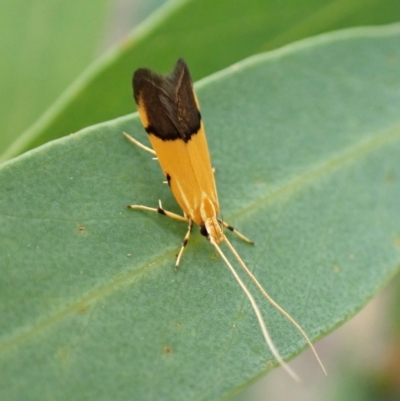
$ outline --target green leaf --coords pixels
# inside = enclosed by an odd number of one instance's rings
[[[0,79],[0,119],[2,123],[2,131],[0,137],[0,152],[4,151],[22,132],[38,118],[82,70],[94,59],[103,36],[98,34],[104,29],[105,21],[110,12],[109,0],[98,0],[94,2],[83,2],[79,0],[34,0],[28,1],[2,0],[0,18],[0,52],[1,56]]]
[[[0,283],[0,398],[7,400],[221,400],[242,388],[270,369],[273,362],[248,302],[215,251],[195,229],[178,271],[173,271],[174,259],[187,225],[152,213],[125,209],[130,202],[154,207],[161,198],[166,209],[179,212],[157,164],[147,153],[125,141],[123,130],[146,143],[144,132],[136,114],[98,125],[40,147],[0,167],[0,262],[1,268]],[[250,58],[202,81],[197,87],[217,179],[222,216],[257,243],[254,247],[232,237],[233,244],[270,294],[301,324],[312,339],[318,339],[355,314],[396,272],[400,264],[400,25],[350,30],[306,40],[274,52]],[[285,358],[292,358],[306,346],[294,328],[257,294],[258,301],[277,347]]]
[[[0,160],[5,160],[48,141],[76,131],[90,125],[129,113],[134,109],[130,85],[132,73],[137,67],[150,66],[159,71],[168,71],[178,57],[184,57],[189,64],[194,79],[199,79],[256,53],[272,49],[302,38],[330,30],[360,25],[383,24],[398,21],[400,17],[399,0],[388,0],[381,2],[374,0],[304,0],[300,2],[296,0],[236,0],[234,7],[231,0],[172,0],[160,9],[147,21],[133,32],[131,36],[89,68],[58,100],[55,104],[6,151],[0,156]],[[46,76],[52,73],[46,70]]]

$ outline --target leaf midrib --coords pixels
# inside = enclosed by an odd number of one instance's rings
[[[376,150],[396,139],[400,139],[400,122],[393,124],[390,128],[383,130],[380,134],[376,134],[372,137],[348,148],[330,158],[312,169],[304,171],[302,174],[291,181],[275,189],[266,195],[254,201],[249,203],[238,212],[231,215],[232,220],[237,217],[242,217],[249,214],[263,206],[291,193],[296,191],[322,176],[327,172],[334,171],[347,164],[368,155],[371,151]]]

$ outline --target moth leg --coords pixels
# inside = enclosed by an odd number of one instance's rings
[[[239,237],[246,242],[252,244],[254,244],[254,242],[249,239],[241,233],[238,231],[233,227],[224,221],[219,219],[218,218],[218,222],[224,226],[222,227],[224,227],[229,230],[236,234]]]
[[[137,146],[154,155],[156,154],[154,150],[144,145],[138,141],[128,134],[124,132],[123,131],[123,135],[131,142]]]
[[[158,213],[177,220],[187,222],[188,220],[189,219],[184,216],[182,216],[172,212],[165,210],[162,206],[161,200],[159,200],[159,207],[155,208],[148,207],[143,205],[128,205],[127,208],[132,209],[136,209],[149,211]]]
[[[181,246],[175,265],[175,270],[177,270],[179,266],[180,261],[187,244],[192,230],[193,225],[193,221],[190,219],[188,219],[188,229],[186,234],[182,242]]]
[[[185,216],[182,216],[172,212],[165,210],[162,206],[161,200],[159,200],[159,207],[155,208],[148,207],[143,205],[130,205],[126,206],[130,209],[144,210],[158,213],[166,216],[176,220],[188,222],[188,230],[182,242],[180,250],[178,254],[177,259],[175,265],[175,269],[177,269],[179,265],[182,256],[185,248],[190,237],[193,225],[193,221]]]

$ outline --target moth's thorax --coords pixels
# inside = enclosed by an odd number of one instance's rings
[[[212,217],[214,218],[208,218],[205,222],[205,227],[207,231],[209,240],[217,244],[218,244],[224,241],[224,235],[221,228],[220,224],[218,222],[216,217]]]
[[[217,211],[215,208],[214,203],[205,194],[202,199],[200,210],[200,214],[209,238],[211,242],[212,241],[218,244],[224,240],[224,235],[222,231],[221,227],[217,219]]]

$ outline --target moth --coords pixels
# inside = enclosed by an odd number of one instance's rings
[[[249,300],[257,319],[267,345],[278,362],[295,380],[299,380],[295,372],[286,364],[272,341],[261,313],[253,296],[221,249],[220,244],[225,243],[235,259],[266,299],[293,324],[306,340],[313,352],[324,373],[326,373],[321,361],[306,333],[294,319],[270,297],[243,261],[224,233],[224,228],[233,232],[246,242],[253,243],[249,239],[219,217],[220,211],[214,174],[210,158],[203,122],[201,117],[199,103],[194,90],[188,67],[183,59],[179,59],[170,75],[160,75],[146,68],[136,70],[133,77],[133,87],[134,97],[141,121],[150,141],[152,148],[146,146],[124,132],[125,137],[131,142],[155,156],[158,160],[166,180],[176,200],[183,211],[183,215],[165,210],[160,200],[158,207],[154,208],[142,205],[129,205],[128,208],[155,212],[189,224],[174,266],[178,267],[189,239],[194,223],[198,225],[201,233],[216,250]]]

